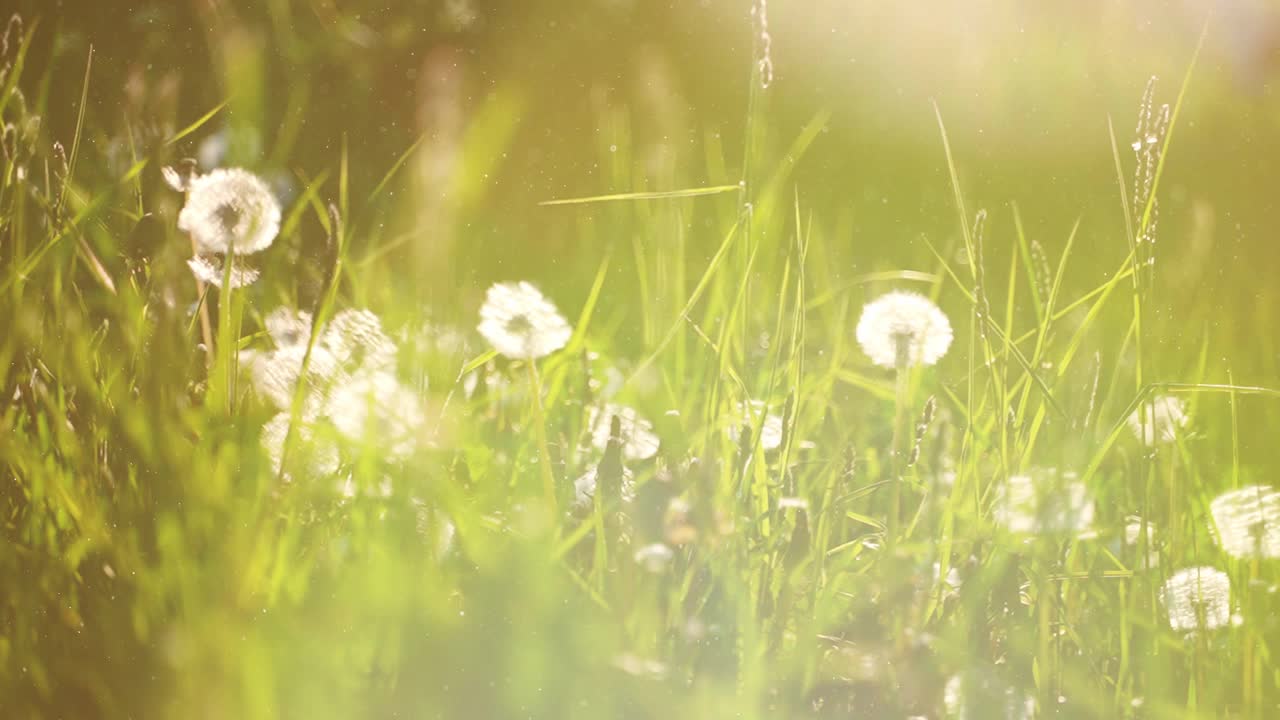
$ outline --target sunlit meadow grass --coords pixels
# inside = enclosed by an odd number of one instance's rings
[[[387,227],[407,157],[362,170],[382,179],[353,189],[351,167],[373,161],[340,148],[282,200],[275,243],[248,257],[213,255],[203,276],[186,265],[197,251],[179,216],[193,148],[224,122],[226,103],[187,109],[169,136],[130,149],[127,172],[109,174],[82,98],[76,135],[59,143],[40,129],[42,85],[94,81],[91,61],[80,78],[29,74],[23,60],[32,38],[54,25],[11,26],[0,98],[4,148],[0,209],[0,717],[263,717],[1207,718],[1280,716],[1273,477],[1238,463],[1238,404],[1246,397],[1280,403],[1280,392],[1219,373],[1204,342],[1180,357],[1152,357],[1162,338],[1186,329],[1152,320],[1149,296],[1166,261],[1157,251],[1160,184],[1191,71],[1166,110],[1148,92],[1136,138],[1113,135],[1116,216],[1101,282],[1075,293],[1077,226],[1034,242],[1016,210],[969,207],[940,108],[937,153],[954,186],[955,234],[931,241],[924,266],[856,274],[840,267],[845,239],[811,209],[792,175],[829,119],[820,113],[793,139],[770,136],[764,61],[757,66],[741,152],[709,142],[705,157],[679,158],[681,187],[546,200],[591,237],[614,237],[589,262],[565,261],[577,281],[503,268],[511,284],[442,308],[405,296]],[[866,304],[894,290],[910,290],[914,310],[854,332]],[[616,126],[602,160],[626,188],[628,139]],[[935,302],[951,327],[915,348],[916,316],[935,323]],[[229,261],[249,263],[257,282],[231,282]],[[1246,486],[1263,486],[1239,505],[1213,499]],[[498,150],[482,148],[465,160],[484,166]],[[867,255],[892,238],[856,238]],[[610,290],[623,275],[634,297]]]

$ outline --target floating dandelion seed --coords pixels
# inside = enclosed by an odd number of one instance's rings
[[[1094,505],[1082,483],[1074,480],[1074,473],[1059,474],[1053,469],[1036,469],[1027,474],[1011,476],[1008,481],[998,492],[994,508],[994,520],[1013,534],[1069,534],[1082,532],[1091,526],[1094,513]]]
[[[856,329],[856,339],[874,363],[887,368],[933,365],[946,354],[953,337],[951,326],[946,316],[934,303],[924,296],[913,292],[895,291],[879,297],[864,307]]]
[[[654,433],[652,424],[631,407],[613,404],[607,404],[600,408],[591,408],[587,425],[590,429],[592,445],[601,451],[606,449],[610,439],[611,420],[614,416],[619,419],[622,444],[622,453],[627,460],[638,461],[650,458],[657,452],[660,442],[658,436]]]
[[[351,441],[375,443],[395,458],[404,458],[411,454],[416,444],[416,437],[426,422],[422,409],[413,394],[403,387],[391,373],[375,369],[363,369],[333,389],[326,410],[327,415],[339,432]]]
[[[188,260],[187,263],[193,274],[199,281],[221,289],[224,281],[226,267],[224,259],[216,255],[196,255]],[[259,277],[259,272],[255,269],[249,267],[238,260],[233,261],[230,277],[230,285],[232,289],[244,287],[254,283]]]
[[[523,281],[518,283],[501,283],[490,287],[480,311],[481,319],[478,330],[499,353],[509,358],[530,360],[545,356],[563,347],[572,335],[572,329],[553,304],[542,295],[532,284]]]
[[[200,253],[248,255],[262,251],[271,245],[279,231],[281,216],[279,203],[263,180],[242,168],[216,169],[205,175],[193,177],[187,183],[187,200],[178,217],[178,228],[191,235]]]
[[[1188,422],[1188,417],[1185,406],[1182,400],[1173,396],[1164,395],[1153,398],[1150,402],[1142,405],[1126,420],[1137,438],[1148,446],[1175,441]]]
[[[589,510],[592,506],[597,485],[598,468],[592,467],[577,479],[574,484],[575,497],[573,507],[577,511]],[[633,474],[624,467],[621,480],[621,498],[624,503],[631,503],[635,496],[635,491]]]
[[[1220,547],[1228,554],[1238,558],[1249,558],[1257,556],[1272,558],[1280,556],[1280,493],[1272,488],[1254,485],[1240,488],[1220,495],[1211,502],[1210,507],[1216,530],[1215,536]]]
[[[1228,625],[1231,621],[1230,592],[1230,580],[1226,573],[1211,567],[1192,567],[1177,572],[1163,585],[1162,600],[1168,612],[1170,625],[1175,631],[1190,632],[1200,629],[1211,630]]]
[[[727,429],[730,438],[735,444],[739,442],[739,432],[743,425],[749,426],[754,430],[758,427],[760,446],[764,451],[772,451],[777,449],[781,446],[783,438],[783,419],[777,414],[764,414],[767,406],[761,401],[753,400],[739,403],[735,408],[735,412],[729,414],[730,424]]]

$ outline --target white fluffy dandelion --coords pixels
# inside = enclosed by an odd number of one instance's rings
[[[642,547],[635,551],[633,558],[636,563],[650,573],[660,573],[665,570],[674,557],[674,550],[669,546],[662,543],[653,543]]]
[[[592,445],[601,451],[607,448],[610,438],[612,418],[616,416],[619,420],[623,456],[630,461],[638,461],[650,458],[657,452],[660,440],[653,430],[653,425],[632,408],[615,404],[607,404],[600,408],[591,408],[587,425],[590,429]]]
[[[414,394],[402,386],[391,373],[375,369],[368,369],[357,372],[332,390],[325,413],[340,433],[353,442],[374,444],[394,458],[404,458],[411,454],[416,445],[417,437],[426,423],[425,416]]]
[[[278,201],[264,181],[246,170],[232,168],[215,170],[207,174],[191,178],[187,184],[186,202],[178,217],[178,228],[191,235],[200,254],[226,254],[245,255],[260,252],[272,244],[280,229],[281,211]]]
[[[305,345],[309,340],[312,324],[312,314],[305,311],[297,311],[287,307],[281,306],[267,315],[264,321],[264,325],[274,344],[278,347]]]
[[[1188,416],[1185,405],[1181,399],[1173,396],[1164,395],[1153,398],[1150,402],[1142,405],[1127,419],[1128,424],[1137,438],[1148,446],[1174,442],[1188,423]]]
[[[281,346],[270,352],[241,352],[240,360],[241,366],[246,369],[258,395],[272,403],[278,410],[291,410],[306,354],[306,344]],[[302,398],[302,416],[307,419],[314,419],[322,413],[330,391],[342,378],[341,368],[337,358],[322,347],[314,347],[307,363],[307,377]]]
[[[864,351],[876,365],[888,368],[933,365],[945,355],[952,341],[953,334],[948,318],[932,301],[920,294],[904,291],[894,291],[879,297],[864,307],[856,329],[856,338]]]
[[[729,414],[730,423],[727,429],[730,438],[735,444],[739,442],[740,426],[747,425],[755,431],[758,427],[760,447],[766,451],[773,451],[781,446],[783,438],[783,418],[777,414],[765,413],[766,405],[763,401],[754,400],[737,404],[734,412]]]
[[[367,369],[393,370],[396,362],[397,347],[393,340],[383,331],[379,317],[367,310],[348,309],[337,313],[325,328],[321,341],[340,361],[346,367],[359,367]]]
[[[310,424],[300,420],[294,427],[289,459],[289,468],[307,477],[328,476],[337,472],[340,462],[336,447],[317,438]],[[288,435],[290,423],[289,412],[280,412],[262,427],[260,442],[270,461],[275,475],[282,475],[286,480],[293,479],[290,472],[281,473],[286,439]]]
[[[339,438],[375,447],[392,459],[403,459],[413,452],[427,418],[416,394],[395,379],[397,347],[382,330],[379,318],[366,310],[345,310],[336,314],[310,349],[298,421],[309,424],[327,419],[339,433]],[[258,394],[283,411],[292,410],[312,329],[312,319],[309,313],[283,308],[272,312],[263,322],[276,347],[270,351],[243,351],[240,358]]]
[[[1238,558],[1249,558],[1257,556],[1271,558],[1280,557],[1280,493],[1269,487],[1253,485],[1240,488],[1220,495],[1211,502],[1210,507],[1216,530],[1215,537],[1220,547],[1228,554]]]
[[[1170,626],[1176,631],[1189,632],[1200,629],[1210,630],[1226,626],[1231,622],[1230,581],[1226,573],[1211,567],[1193,567],[1176,572],[1163,586],[1162,599],[1168,613]]]
[[[580,512],[588,510],[592,507],[597,486],[598,468],[593,466],[581,475],[574,483],[574,496],[573,509]],[[624,503],[629,503],[634,500],[635,492],[634,479],[632,473],[624,467],[621,480],[621,498]]]
[[[1095,507],[1083,484],[1073,479],[1074,473],[1059,474],[1055,469],[1037,469],[1025,474],[1015,475],[998,491],[994,508],[994,520],[1013,534],[1070,534],[1083,532],[1091,526]]]
[[[1135,516],[1127,517],[1124,535],[1125,545],[1137,552],[1142,545],[1143,537],[1143,521],[1141,517]],[[1154,568],[1158,567],[1160,556],[1157,541],[1157,530],[1155,525],[1147,520],[1146,529],[1147,566]]]
[[[983,676],[974,670],[962,675],[958,674],[951,677],[944,687],[944,705],[947,717],[957,720],[969,720],[973,718],[1001,718],[1005,720],[1029,720],[1037,716],[1035,699],[1032,694],[1004,684],[994,678]]]
[[[215,255],[196,255],[187,261],[188,266],[196,278],[202,282],[221,289],[226,277],[226,262],[222,257]],[[238,261],[233,262],[230,277],[230,285],[232,289],[244,287],[254,283],[259,277],[259,272]]]
[[[523,281],[518,283],[500,283],[490,287],[480,311],[481,321],[477,329],[499,353],[509,358],[530,360],[545,356],[563,347],[572,335],[571,327],[554,305],[532,284]]]

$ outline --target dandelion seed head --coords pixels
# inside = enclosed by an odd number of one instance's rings
[[[260,252],[271,245],[279,231],[281,216],[279,203],[265,182],[248,171],[236,168],[214,170],[208,174],[190,178],[187,184],[188,192],[186,202],[178,217],[178,228],[191,236],[202,255],[211,253],[245,255]]]
[[[374,444],[393,458],[400,459],[411,455],[416,445],[416,438],[426,423],[425,415],[414,394],[404,387],[391,373],[372,368],[364,368],[333,388],[327,403],[326,414],[340,433],[353,442]]]
[[[948,318],[932,301],[920,294],[904,291],[895,291],[881,296],[864,307],[856,329],[856,338],[864,351],[876,365],[888,368],[896,368],[900,361],[906,366],[933,365],[945,355],[952,341],[953,334]]]
[[[947,717],[959,720],[971,720],[975,718],[1000,718],[1004,720],[1030,720],[1037,716],[1034,695],[1010,686],[1006,686],[994,679],[970,671],[965,674],[952,676],[944,686],[944,705]]]
[[[333,445],[319,441],[310,423],[300,419],[294,426],[289,458],[289,472],[281,473],[285,444],[290,425],[290,414],[282,411],[271,418],[262,428],[260,442],[272,465],[273,473],[287,480],[293,479],[293,472],[308,477],[322,477],[334,475],[339,470],[340,462],[337,450]]]
[[[188,266],[197,280],[221,289],[225,278],[225,259],[216,255],[203,254],[194,256],[187,261]],[[244,287],[254,283],[259,277],[258,271],[237,260],[233,262],[230,278],[230,284],[232,289]]]
[[[1215,538],[1219,546],[1229,555],[1239,558],[1263,557],[1268,558],[1280,557],[1280,493],[1269,487],[1253,485],[1224,493],[1213,500],[1210,505],[1215,528]]]
[[[1189,632],[1197,630],[1210,630],[1226,626],[1231,623],[1230,580],[1226,573],[1211,567],[1192,567],[1180,571],[1171,576],[1162,589],[1161,597],[1168,613],[1170,626],[1176,631]]]
[[[477,329],[498,352],[508,358],[530,360],[543,357],[564,347],[572,335],[572,329],[553,304],[532,284],[523,281],[516,283],[500,283],[490,287],[480,311],[481,321]]]
[[[287,307],[281,306],[267,315],[264,321],[264,325],[269,335],[277,347],[283,347],[303,345],[309,341],[312,323],[312,317],[310,313],[305,311],[297,311]]]
[[[383,331],[379,317],[367,310],[348,309],[337,313],[326,327],[321,341],[345,367],[359,367],[368,369],[393,370],[396,362],[397,347],[393,340]]]
[[[653,543],[639,548],[633,555],[633,560],[648,572],[657,574],[663,572],[674,558],[674,550],[664,543]]]
[[[253,385],[258,394],[282,410],[289,410],[292,406],[306,351],[306,344],[286,345],[271,352],[242,354],[241,364],[247,369]],[[341,368],[337,358],[324,348],[314,347],[307,365],[307,379],[302,407],[302,416],[307,419],[313,419],[322,413],[330,391],[341,377]]]
[[[1054,469],[1036,469],[1026,474],[1013,475],[998,491],[994,508],[994,520],[1012,533],[1022,535],[1045,534],[1077,534],[1089,530],[1094,516],[1094,504],[1083,484],[1075,480],[1073,473],[1060,474]]]
[[[1130,516],[1127,520],[1125,528],[1125,544],[1136,551],[1141,547],[1143,519],[1136,516]],[[1156,542],[1156,526],[1148,520],[1146,527],[1146,543],[1148,558],[1147,562],[1150,567],[1155,567],[1159,565],[1159,553]]]
[[[1138,439],[1148,446],[1174,442],[1188,423],[1188,416],[1185,405],[1182,400],[1173,396],[1165,395],[1153,398],[1150,402],[1143,405],[1127,418],[1127,423]]]
[[[591,434],[591,444],[599,450],[607,449],[610,438],[612,418],[616,416],[619,420],[623,456],[630,461],[639,461],[654,457],[660,444],[660,440],[653,430],[653,425],[631,407],[609,403],[600,408],[592,408],[589,415],[588,424]]]
[[[574,483],[574,491],[575,495],[573,506],[575,511],[586,511],[592,507],[597,486],[598,468],[593,466],[581,475]],[[630,470],[623,468],[621,483],[621,498],[624,503],[629,503],[633,501],[635,496],[634,478]]]
[[[739,403],[728,417],[730,422],[727,431],[732,442],[738,443],[740,428],[744,425],[750,426],[755,432],[758,428],[760,447],[766,451],[778,450],[782,443],[784,430],[782,417],[776,414],[765,414],[766,404],[758,399]]]

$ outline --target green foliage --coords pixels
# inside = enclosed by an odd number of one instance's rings
[[[817,111],[788,136],[772,124],[768,97],[755,77],[740,159],[712,130],[659,181],[641,172],[626,106],[604,112],[597,140],[603,187],[529,204],[574,238],[527,274],[486,242],[487,179],[518,140],[527,93],[499,84],[446,149],[431,132],[407,134],[392,155],[353,152],[346,137],[325,157],[293,151],[309,124],[272,100],[264,45],[247,23],[213,43],[219,91],[171,116],[165,133],[125,133],[123,163],[106,156],[109,118],[91,103],[101,55],[32,72],[25,59],[37,36],[59,31],[48,19],[11,27],[0,98],[5,150],[0,186],[0,712],[4,717],[949,717],[943,686],[959,675],[969,717],[1017,717],[999,708],[1026,693],[1047,717],[1273,717],[1280,701],[1275,560],[1233,560],[1214,546],[1209,500],[1228,488],[1272,482],[1274,463],[1241,460],[1242,428],[1277,420],[1272,360],[1237,374],[1210,337],[1211,315],[1161,318],[1160,265],[1147,270],[1137,241],[1153,230],[1172,132],[1165,134],[1146,196],[1125,197],[1130,171],[1111,137],[1119,188],[1103,189],[1122,215],[1088,219],[1049,235],[1027,233],[1019,207],[966,208],[962,138],[942,130],[935,152],[953,190],[952,231],[917,245],[911,271],[879,258],[889,236],[851,232],[834,208],[810,202],[796,173],[815,156],[832,114]],[[270,346],[263,318],[278,305],[314,312],[319,330],[343,308],[370,307],[400,345],[398,374],[428,412],[408,458],[387,456],[372,438],[345,448],[338,476],[310,476],[273,468],[259,436],[272,411],[248,381],[245,352]],[[192,245],[174,226],[181,196],[164,185],[160,171],[222,136],[228,159],[287,179],[281,237],[261,258],[262,280],[227,294],[197,284],[185,266]],[[863,302],[897,286],[924,292],[948,311],[957,336],[940,364],[888,373],[870,364],[852,337]],[[535,280],[575,325],[568,346],[534,366],[497,357],[474,332],[479,295],[490,278]],[[1229,572],[1237,624],[1187,635],[1169,628],[1159,589],[1174,571],[1204,564]],[[999,521],[1010,478],[1026,474],[1050,496],[1079,480],[1097,508],[1087,531],[1015,534]],[[651,419],[662,445],[655,458],[629,463],[635,498],[627,501],[618,442],[592,449],[586,419],[606,393]],[[1169,444],[1143,446],[1125,422],[1155,395],[1185,398],[1192,423]],[[265,4],[288,63],[336,64],[289,30],[290,2]],[[74,134],[61,143],[40,118],[73,110],[49,105],[48,86],[76,85]],[[572,511],[575,479],[595,469],[598,489],[589,510]],[[326,89],[301,77],[287,95],[295,108]],[[672,555],[647,569],[640,551],[660,542]],[[782,429],[776,448],[765,441],[771,414]],[[358,35],[359,18],[336,14],[332,21]],[[457,162],[434,175],[430,164],[453,153]],[[1133,516],[1148,540],[1125,540]],[[457,191],[440,201],[424,178]],[[1192,82],[1188,69],[1172,119]]]

